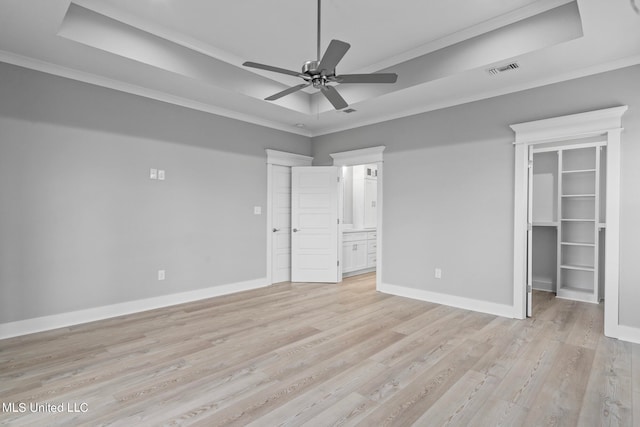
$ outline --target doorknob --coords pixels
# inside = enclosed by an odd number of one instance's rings
[[[294,229],[291,231],[296,232],[301,231],[296,228],[293,228]]]
[[[275,233],[276,232],[281,230],[277,228],[273,228],[273,232]]]

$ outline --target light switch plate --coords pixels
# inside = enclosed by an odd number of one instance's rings
[[[150,169],[149,178],[153,180],[154,180],[158,178],[158,173],[157,169],[152,168]]]
[[[165,170],[158,170],[158,180],[165,180]]]
[[[165,280],[165,270],[158,270],[158,280],[163,281],[161,280]]]
[[[261,215],[261,206],[254,206],[254,215]]]

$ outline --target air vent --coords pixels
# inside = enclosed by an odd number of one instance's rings
[[[502,66],[492,68],[487,70],[488,73],[492,75],[497,75],[501,73],[517,69],[519,68],[519,64],[517,62],[513,62]]]
[[[345,113],[349,114],[358,111],[352,108],[348,108],[343,110],[341,110]]]

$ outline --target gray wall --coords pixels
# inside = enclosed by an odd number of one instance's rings
[[[640,327],[640,264],[636,261],[640,250],[640,193],[637,189],[640,180],[640,65],[619,70],[355,129],[318,137],[312,139],[315,165],[331,164],[329,153],[382,145],[387,146],[384,156],[384,218],[383,253],[384,265],[382,281],[386,283],[510,305],[513,297],[513,183],[514,163],[513,134],[510,124],[622,105],[631,107],[624,117],[621,205],[620,318],[623,325]],[[443,268],[443,279],[434,279],[434,267]]]
[[[266,276],[266,147],[308,155],[311,150],[309,138],[298,136],[0,63],[0,323],[260,278]],[[150,167],[167,170],[167,181],[151,181],[148,176]],[[157,281],[157,269],[166,269],[167,280]],[[253,216],[253,206],[263,206],[263,216]]]

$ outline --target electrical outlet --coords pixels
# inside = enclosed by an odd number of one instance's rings
[[[441,279],[442,277],[442,272],[441,268],[435,268],[435,278],[437,279]]]
[[[165,180],[165,170],[158,170],[158,180]]]
[[[158,178],[158,173],[157,169],[153,168],[150,169],[149,177],[150,179],[155,180]]]
[[[158,280],[160,281],[165,280],[165,270],[158,270]]]

